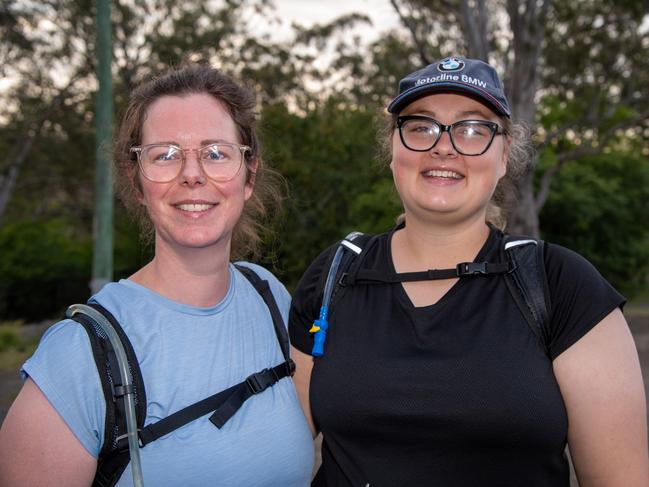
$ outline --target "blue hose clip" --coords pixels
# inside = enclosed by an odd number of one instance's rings
[[[326,340],[328,325],[328,306],[322,306],[320,312],[319,318],[315,320],[311,329],[310,332],[314,333],[314,339],[312,351],[312,356],[317,357],[322,357],[324,354],[324,345]]]

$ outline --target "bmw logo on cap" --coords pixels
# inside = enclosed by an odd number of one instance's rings
[[[439,71],[446,72],[450,72],[459,71],[463,69],[465,65],[464,61],[461,60],[455,57],[452,57],[441,60],[437,68]]]

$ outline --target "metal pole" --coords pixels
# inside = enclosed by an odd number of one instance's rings
[[[112,56],[111,23],[110,15],[111,9],[110,0],[97,0],[97,77],[99,86],[96,102],[96,131],[97,135],[96,146],[95,204],[93,260],[92,276],[90,287],[93,294],[98,291],[113,278],[113,197],[111,156],[113,105],[112,92],[112,74],[111,70]]]

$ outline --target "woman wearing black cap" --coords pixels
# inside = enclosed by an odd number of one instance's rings
[[[296,362],[298,390],[315,431],[323,432],[322,465],[312,484],[320,486],[568,486],[569,468],[564,452],[568,442],[581,486],[649,486],[645,397],[636,349],[621,310],[625,301],[584,258],[561,246],[537,243],[542,280],[538,279],[548,317],[534,330],[530,316],[508,280],[530,273],[526,265],[516,269],[505,261],[502,206],[508,194],[505,184],[529,165],[529,152],[521,128],[511,122],[507,99],[494,68],[480,61],[456,57],[437,62],[404,78],[388,110],[392,116],[386,138],[391,154],[390,168],[405,212],[395,228],[364,241],[362,253],[349,268],[345,286],[335,285],[325,351],[313,347],[312,332],[321,327],[324,282],[338,245],[323,252],[306,271],[294,295],[289,324]]]

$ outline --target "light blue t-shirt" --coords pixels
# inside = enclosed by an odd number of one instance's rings
[[[129,280],[109,284],[91,299],[108,309],[119,322],[130,339],[139,362],[146,390],[147,414],[145,425],[155,422],[183,408],[242,381],[251,374],[284,361],[267,306],[248,280],[231,265],[229,290],[223,300],[214,307],[202,308],[179,304]],[[139,449],[146,486],[265,486],[272,487],[305,486],[309,484],[314,460],[313,442],[291,378],[284,378],[273,386],[249,399],[221,429],[215,428],[206,415]],[[43,336],[36,352],[23,366],[23,373],[32,378],[86,449],[96,458],[101,449],[104,432],[105,402],[88,337],[82,326],[72,320],[64,320],[51,327]],[[286,323],[290,297],[284,288],[266,269],[247,263],[262,278],[268,281]],[[132,485],[130,466],[122,476],[117,486]]]

